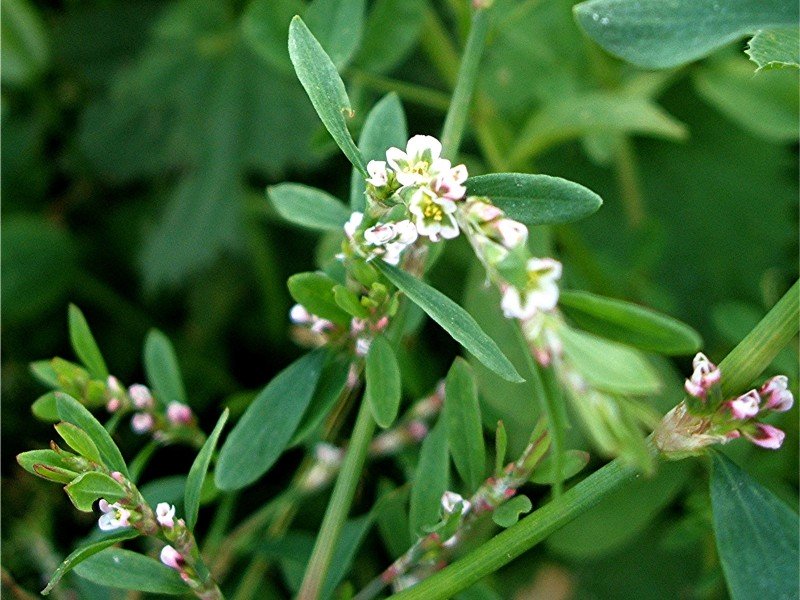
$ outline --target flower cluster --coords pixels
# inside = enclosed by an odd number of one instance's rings
[[[170,402],[165,410],[157,404],[149,388],[141,384],[134,384],[129,387],[126,394],[116,379],[112,375],[108,379],[108,390],[117,390],[109,400],[106,406],[111,413],[123,409],[128,409],[136,411],[131,419],[131,428],[135,433],[140,434],[152,433],[154,439],[165,443],[178,438],[190,439],[195,437],[196,420],[190,407],[182,403],[175,401]]]

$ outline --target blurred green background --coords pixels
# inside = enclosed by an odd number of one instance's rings
[[[314,267],[318,238],[280,223],[264,196],[265,185],[286,180],[309,183],[347,199],[351,168],[324,131],[291,68],[285,43],[289,17],[308,10],[302,0],[59,1],[2,1],[2,467],[3,567],[31,591],[93,520],[72,510],[55,488],[21,473],[13,458],[20,451],[44,446],[51,431],[30,416],[29,405],[44,391],[29,374],[28,362],[57,355],[71,358],[66,329],[66,303],[77,303],[87,316],[112,372],[128,383],[142,380],[141,343],[148,328],[159,327],[175,342],[191,401],[207,431],[230,396],[260,386],[301,351],[288,338],[286,277]],[[719,360],[798,277],[798,71],[754,72],[739,43],[693,65],[669,71],[645,73],[608,56],[578,30],[565,0],[497,1],[463,154],[472,174],[507,169],[556,174],[592,188],[606,200],[601,211],[581,223],[534,232],[565,264],[565,285],[648,304],[687,322],[703,334],[710,357]],[[511,567],[503,585],[530,591],[542,573],[578,597],[683,597],[724,595],[716,572],[693,561],[702,553],[702,529],[685,523],[708,514],[707,497],[688,484],[689,471],[650,490],[652,513],[629,537],[607,548],[594,545],[603,528],[580,542],[561,537]],[[369,109],[385,92],[398,91],[406,109],[411,133],[439,132],[469,20],[466,1],[378,0],[368,3],[365,24],[337,33],[349,39],[338,62],[355,109],[354,134]],[[793,412],[781,423],[790,433],[783,451],[773,454],[743,446],[734,451],[758,478],[794,505],[797,497],[797,420]],[[443,374],[456,349],[432,330],[415,349],[432,367],[410,371],[405,386],[409,394],[422,393]],[[465,291],[469,254],[453,243],[431,277],[450,296],[463,299],[480,284],[476,277]],[[179,448],[153,469],[153,476],[186,471],[193,454]],[[797,377],[797,350],[786,350],[772,370]],[[338,34],[306,18],[327,48]],[[296,464],[289,460],[275,475],[279,486]],[[517,430],[532,419],[520,413]]]

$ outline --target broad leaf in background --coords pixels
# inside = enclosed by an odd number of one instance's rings
[[[698,351],[702,344],[702,338],[693,329],[677,320],[644,307],[628,302],[604,297],[581,291],[562,291],[559,300],[559,306],[580,328],[614,341],[645,350],[668,355],[689,355]]]
[[[353,111],[343,83],[330,59],[303,21],[298,17],[294,17],[289,28],[289,54],[298,77],[321,120],[334,140],[354,166],[366,177],[366,165],[347,127],[346,117],[352,115]]]
[[[156,560],[138,553],[118,548],[106,548],[88,558],[75,567],[74,571],[80,576],[100,585],[129,590],[139,591],[156,594],[167,594],[174,595],[187,594],[189,589],[176,570],[170,568]]]
[[[756,2],[749,0],[678,0],[671,2],[660,0],[591,0],[575,6],[574,11],[577,21],[590,37],[608,51],[643,68],[665,68],[677,66],[706,56],[712,51],[758,30],[784,26],[796,26],[800,13],[797,3],[783,0],[760,0]]]
[[[215,472],[215,481],[218,487],[224,490],[241,489],[260,477],[273,465],[290,441],[314,393],[327,353],[326,349],[318,349],[300,358],[278,374],[251,403],[242,417],[229,434],[220,451]]]
[[[476,491],[485,476],[486,464],[486,454],[476,382],[471,368],[465,360],[459,357],[454,362],[447,376],[444,410],[444,417],[446,422],[451,453],[457,471],[467,485],[470,492]]]
[[[378,160],[385,160],[386,150],[391,147],[404,147],[408,138],[406,119],[402,105],[398,96],[393,93],[385,96],[377,102],[367,115],[360,134],[358,147],[365,161]],[[366,201],[364,195],[366,191],[366,184],[363,174],[355,167],[352,172],[351,183],[350,205],[353,211],[363,211]]]
[[[597,211],[602,204],[602,198],[584,186],[561,178],[538,174],[510,173],[500,173],[473,177],[468,179],[466,184],[469,195],[487,196],[511,218],[530,225],[552,224],[575,221],[590,215]]]
[[[212,432],[202,447],[190,469],[186,482],[184,498],[184,512],[187,526],[191,531],[196,524],[199,510],[201,493],[210,463],[221,433],[229,415],[229,410],[225,409]]]
[[[341,71],[347,65],[360,44],[365,18],[365,0],[314,0],[309,5],[304,17],[306,23],[337,69]]]
[[[798,515],[738,466],[720,452],[713,452],[710,484],[714,529],[720,558],[732,600],[755,600],[765,598],[795,598],[798,590]]]
[[[401,386],[400,369],[391,344],[385,336],[379,335],[372,340],[366,359],[366,387],[365,396],[370,405],[373,417],[378,425],[384,429],[392,425],[397,416],[401,398]]]
[[[795,68],[800,67],[800,28],[796,27],[774,29],[758,31],[749,42],[746,52],[752,61],[758,66],[757,71],[790,67]]]
[[[332,353],[324,367],[317,386],[307,409],[290,442],[291,447],[298,444],[314,433],[332,409],[347,387],[347,382],[351,364],[349,359]]]
[[[2,81],[4,85],[25,86],[34,82],[45,70],[49,62],[50,52],[47,32],[37,9],[27,0],[8,0],[3,2],[0,8],[1,20],[0,38],[2,42],[1,49],[3,58]]]
[[[355,61],[358,66],[370,71],[379,73],[388,72],[406,57],[417,41],[427,7],[427,0],[377,0],[372,5],[367,17],[365,30]]]
[[[434,525],[439,519],[442,510],[441,503],[442,496],[448,488],[449,475],[448,436],[446,421],[440,419],[424,440],[421,447],[419,459],[412,483],[409,513],[410,534],[413,540],[423,533],[425,527]]]
[[[291,223],[314,230],[325,231],[342,231],[342,227],[349,218],[350,210],[336,198],[323,190],[300,184],[285,183],[267,188],[267,194],[279,215]]]
[[[105,380],[108,376],[108,371],[104,360],[83,314],[77,306],[70,304],[68,317],[70,341],[74,351],[94,379]]]
[[[253,50],[271,66],[288,75],[293,74],[292,66],[287,49],[287,33],[291,20],[295,15],[302,14],[306,6],[302,0],[254,0],[248,4],[242,17],[241,24],[244,40],[251,46]]]
[[[144,345],[144,366],[147,379],[159,401],[166,405],[172,402],[187,403],[187,399],[180,370],[174,349],[168,337],[157,329],[153,329],[148,332]]]
[[[344,326],[350,326],[351,316],[336,304],[333,288],[337,285],[335,281],[323,273],[317,272],[308,272],[292,275],[287,282],[287,286],[293,299],[304,306],[311,314]]]
[[[480,360],[484,365],[503,378],[511,382],[520,383],[524,381],[512,364],[492,339],[487,335],[467,312],[446,296],[417,278],[382,261],[377,261],[377,265],[387,278],[402,291],[467,350]]]

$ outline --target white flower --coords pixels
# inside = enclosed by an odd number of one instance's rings
[[[100,509],[103,513],[98,520],[98,525],[101,530],[105,531],[109,531],[120,528],[130,526],[129,519],[131,515],[131,511],[125,508],[118,503],[109,504],[105,499],[100,499],[99,504]]]
[[[160,554],[160,558],[162,563],[169,567],[180,571],[185,563],[185,560],[181,553],[171,546],[169,545],[165,545]]]
[[[344,230],[348,238],[352,239],[354,236],[356,231],[361,224],[364,217],[363,213],[359,212],[353,212],[350,217],[348,221],[344,224]]]
[[[471,503],[458,494],[450,491],[446,491],[441,498],[441,502],[444,512],[449,515],[455,513],[459,506],[461,506],[461,513],[464,514],[468,512],[471,506]]]
[[[154,424],[154,420],[151,414],[147,413],[136,413],[131,420],[131,427],[134,432],[138,434],[142,434],[151,430]]]
[[[177,425],[189,424],[192,419],[192,412],[189,406],[178,402],[172,402],[168,405],[167,412],[167,418],[172,424]]]
[[[298,303],[293,306],[290,310],[289,316],[292,323],[299,325],[309,324],[312,320],[312,315],[308,311],[303,305]]]
[[[399,263],[400,257],[405,248],[414,243],[418,237],[416,227],[409,219],[394,223],[379,223],[364,232],[364,240],[369,244],[378,247],[372,254],[382,256],[383,260],[390,264],[395,265]]]
[[[134,405],[138,409],[143,409],[152,408],[154,401],[150,391],[146,386],[139,384],[134,384],[129,387],[128,393]]]
[[[157,521],[162,526],[170,528],[174,527],[174,518],[176,510],[175,506],[164,502],[157,504],[156,511]]]
[[[468,177],[468,172],[466,166],[462,164],[454,167],[437,175],[434,180],[432,186],[433,190],[440,196],[454,200],[458,200],[464,197],[467,188],[463,185],[466,181]]]
[[[442,147],[440,142],[435,137],[420,135],[409,138],[405,152],[398,148],[394,147],[388,149],[386,155],[387,163],[395,172],[398,182],[404,186],[411,186],[427,184],[440,173],[450,170],[450,162],[440,158]]]
[[[788,378],[783,375],[778,375],[770,379],[760,388],[759,392],[762,397],[766,399],[765,408],[777,412],[784,412],[789,410],[792,406],[794,402],[793,394],[788,389]]]
[[[467,210],[469,217],[475,219],[480,224],[487,223],[503,216],[503,212],[497,207],[495,205],[478,200],[471,199],[467,201]]]
[[[526,289],[522,292],[513,286],[507,286],[501,301],[501,307],[506,318],[515,318],[524,320],[532,318],[539,311],[550,311],[556,306],[559,295],[559,290],[557,282],[561,276],[562,270],[561,263],[553,259],[547,258],[530,258],[527,263],[528,280]]]
[[[698,398],[705,398],[707,391],[721,380],[721,370],[702,353],[697,353],[693,360],[693,372],[690,378],[685,381],[684,387],[689,394]]]
[[[450,239],[457,237],[459,233],[458,225],[454,217],[456,206],[452,200],[438,197],[430,190],[426,188],[420,188],[415,190],[409,203],[409,209],[414,217],[414,222],[419,236],[428,236],[432,242],[438,241],[439,237]]]
[[[343,451],[339,448],[331,444],[323,442],[315,444],[314,451],[315,458],[318,462],[327,466],[337,467],[341,464],[343,456]]]
[[[510,249],[526,243],[528,235],[528,228],[523,224],[514,220],[506,218],[501,218],[494,224],[494,228],[503,246]]]
[[[388,181],[388,176],[387,165],[385,161],[371,160],[367,166],[367,170],[370,176],[366,181],[376,187],[381,187],[386,185]]]
[[[363,338],[357,338],[355,345],[355,351],[356,355],[361,356],[366,356],[369,350],[371,343],[371,339]]]
[[[377,246],[381,246],[393,239],[396,235],[395,227],[393,223],[379,223],[364,231],[364,239],[366,243]]]

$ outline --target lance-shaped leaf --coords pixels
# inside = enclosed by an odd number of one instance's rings
[[[28,472],[34,475],[53,481],[64,483],[68,483],[78,476],[78,472],[72,471],[73,467],[66,462],[62,456],[50,449],[43,449],[24,452],[17,455],[16,459],[19,465]]]
[[[344,326],[349,325],[351,318],[349,314],[341,308],[336,302],[333,289],[338,283],[322,272],[307,272],[293,275],[287,280],[287,286],[293,299],[304,306],[309,312],[322,318]]]
[[[70,447],[82,456],[96,463],[101,463],[100,453],[97,447],[90,437],[85,431],[70,423],[66,422],[62,422],[54,426],[59,434]]]
[[[288,221],[299,226],[320,231],[342,231],[343,227],[350,215],[348,208],[337,199],[328,193],[313,187],[291,183],[285,183],[267,188],[267,193],[272,203],[279,215]]]
[[[387,428],[393,423],[397,416],[401,398],[401,377],[398,363],[390,343],[384,336],[378,335],[371,343],[366,359],[366,396],[370,404],[371,411],[376,422],[381,428]]]
[[[127,477],[129,476],[127,467],[121,453],[108,432],[103,426],[82,404],[72,397],[60,392],[56,392],[57,409],[60,418],[64,421],[71,423],[84,430],[91,438],[98,450],[105,466],[114,471],[119,471]]]
[[[795,26],[784,28],[758,31],[749,42],[746,52],[752,61],[758,66],[757,71],[789,67],[796,68],[800,67],[800,28]]]
[[[703,343],[700,335],[693,329],[677,320],[654,311],[628,302],[604,297],[581,291],[562,291],[559,300],[559,307],[581,328],[618,342],[646,350],[668,355],[688,355],[697,352]]]
[[[461,477],[467,483],[469,491],[476,491],[485,475],[486,457],[477,387],[472,369],[466,361],[459,357],[454,362],[447,376],[444,412],[447,425],[449,444],[456,469]]]
[[[166,405],[172,402],[187,403],[187,399],[179,366],[173,346],[168,337],[157,329],[153,329],[148,332],[144,346],[144,366],[148,381],[159,400]]]
[[[215,481],[218,487],[224,490],[240,489],[253,482],[261,476],[273,465],[290,441],[312,397],[326,357],[325,349],[319,349],[300,358],[278,374],[264,389],[249,406],[240,420],[230,433],[221,449],[215,472]]]
[[[67,573],[89,557],[103,550],[120,542],[138,537],[140,533],[133,529],[126,529],[111,533],[99,540],[78,548],[65,558],[56,570],[47,585],[41,592],[42,595],[48,595],[53,588],[63,577]]]
[[[374,262],[384,275],[451,335],[457,341],[488,368],[503,378],[511,382],[523,382],[524,380],[494,341],[484,332],[473,318],[461,307],[439,291],[427,285],[421,280],[382,261]]]
[[[202,489],[210,463],[221,433],[229,415],[229,410],[226,408],[217,423],[214,429],[202,447],[191,467],[186,482],[184,497],[184,512],[187,526],[190,530],[194,528],[198,515]]]
[[[32,404],[31,409],[32,413],[40,420],[48,422],[58,422],[59,420],[57,409],[56,397],[54,392],[49,392],[41,396]]]
[[[98,585],[157,594],[177,595],[190,593],[190,589],[182,580],[178,572],[151,558],[132,551],[115,548],[106,548],[86,559],[73,569],[76,574]]]
[[[715,451],[712,455],[712,472],[710,482],[714,529],[720,559],[731,596],[735,600],[754,600],[762,598],[795,598],[798,590],[798,515],[723,454]]]
[[[341,356],[331,355],[324,366],[311,400],[289,444],[290,446],[294,446],[302,442],[318,428],[329,413],[346,388],[350,369],[350,359]]]
[[[321,120],[335,141],[350,161],[362,174],[366,175],[366,164],[347,127],[346,117],[352,115],[352,109],[344,85],[333,63],[299,16],[295,16],[290,25],[289,32],[289,53],[297,75]]]
[[[602,199],[592,191],[578,184],[561,178],[544,175],[515,173],[501,173],[478,176],[468,179],[466,184],[469,195],[487,196],[511,218],[530,225],[552,224],[575,221],[590,215],[597,211],[602,204]]]
[[[796,26],[800,13],[797,3],[783,0],[725,0],[675,0],[668,2],[661,0],[592,0],[576,5],[573,10],[579,24],[591,38],[608,51],[636,65],[646,68],[670,68],[704,57],[719,48],[757,30],[785,26]]]
[[[108,371],[101,353],[97,345],[86,320],[79,308],[71,303],[68,314],[70,340],[73,349],[94,379],[105,379],[108,375]]]
[[[96,471],[91,471],[82,474],[67,485],[65,491],[76,508],[84,512],[91,512],[94,501],[101,498],[111,501],[122,499],[128,494],[123,486],[107,474]]]
[[[411,491],[409,515],[411,539],[416,539],[423,531],[424,527],[434,525],[439,519],[441,512],[441,499],[448,486],[449,470],[447,429],[445,421],[440,419],[422,443],[419,460],[415,473]]]

